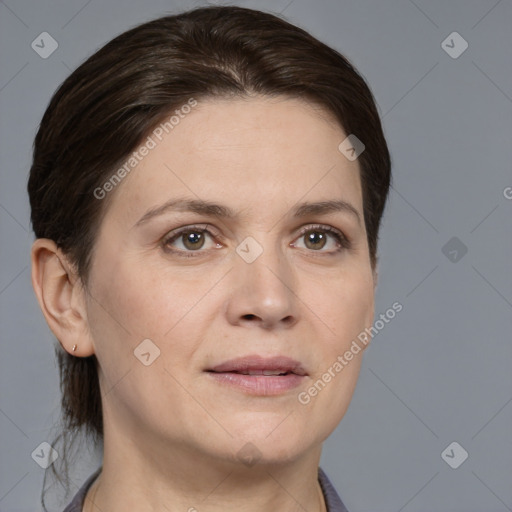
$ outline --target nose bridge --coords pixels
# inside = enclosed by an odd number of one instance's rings
[[[229,318],[232,323],[240,323],[249,320],[258,322],[263,326],[268,327],[282,323],[289,325],[295,323],[298,317],[297,300],[294,290],[294,272],[288,259],[273,234],[261,232],[253,236],[246,237],[236,248],[236,255],[232,277],[234,281],[230,294],[228,312]]]

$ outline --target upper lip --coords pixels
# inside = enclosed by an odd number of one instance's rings
[[[308,375],[301,363],[286,356],[265,357],[258,355],[248,355],[229,360],[206,370],[213,372],[235,372],[280,371],[283,373],[294,373],[303,376]]]

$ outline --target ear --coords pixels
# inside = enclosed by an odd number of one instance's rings
[[[43,314],[50,328],[64,349],[73,356],[87,357],[94,353],[94,347],[88,326],[85,293],[81,280],[68,260],[52,239],[39,238],[33,243],[31,254],[32,284]],[[77,350],[73,351],[73,345],[77,345]]]
[[[372,273],[373,275],[374,290],[375,292],[378,282],[378,263],[376,263]]]

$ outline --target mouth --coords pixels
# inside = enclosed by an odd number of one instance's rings
[[[280,356],[268,358],[256,355],[252,355],[230,360],[205,370],[215,381],[222,385],[226,385],[239,391],[254,395],[268,396],[281,394],[299,386],[308,374],[300,362],[284,356]]]
[[[296,372],[289,371],[262,369],[257,370],[235,371],[228,371],[222,372],[211,370],[215,373],[234,373],[244,375],[262,375],[266,376],[287,375],[291,373],[295,373]]]
[[[205,371],[217,373],[235,373],[247,375],[263,375],[267,376],[293,374],[303,376],[308,375],[301,363],[286,356],[265,357],[257,355],[249,355],[226,361]]]

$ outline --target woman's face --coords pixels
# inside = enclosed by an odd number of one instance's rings
[[[365,230],[358,161],[349,161],[337,148],[348,135],[322,111],[298,100],[258,98],[201,101],[160,139],[153,134],[154,145],[115,189],[99,232],[93,255],[87,302],[87,318],[95,354],[99,361],[106,432],[113,428],[125,439],[134,440],[133,449],[158,451],[155,447],[174,446],[219,459],[234,460],[243,456],[270,462],[290,460],[319,447],[345,414],[355,386],[361,362],[361,351],[339,369],[337,365],[358,335],[373,323],[374,283]],[[261,375],[263,369],[289,372],[285,375]],[[325,202],[337,201],[342,207],[326,207]],[[295,368],[286,357],[300,363]]]

